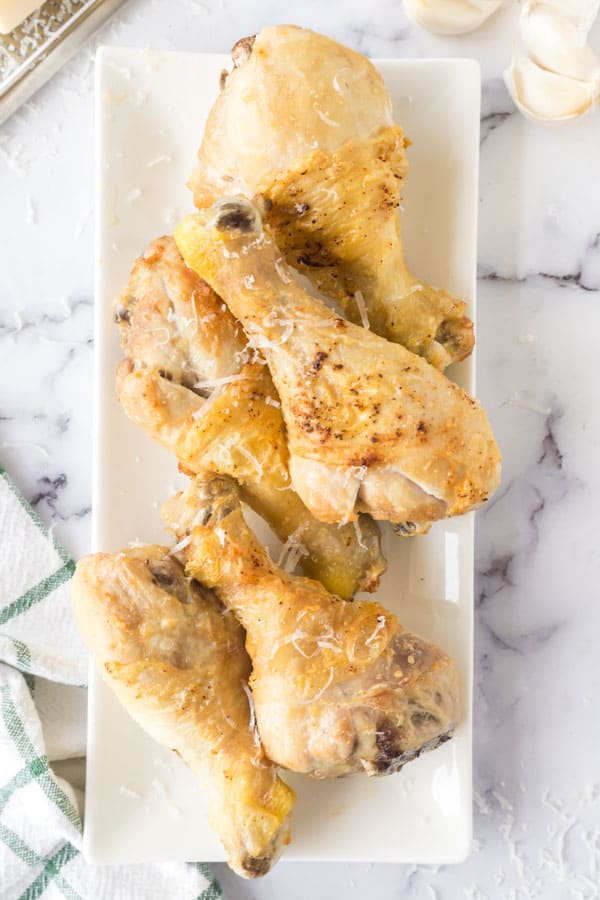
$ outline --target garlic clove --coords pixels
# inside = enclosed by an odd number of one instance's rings
[[[539,6],[546,6],[552,8],[560,15],[568,19],[577,27],[579,44],[585,44],[590,30],[598,14],[600,7],[600,0],[525,0],[523,7],[528,12]]]
[[[514,102],[522,113],[531,120],[548,124],[564,122],[583,114],[592,107],[598,98],[600,90],[600,79],[589,81],[582,81],[549,71],[543,68],[519,50],[514,50],[510,67],[504,74],[505,82]]]
[[[467,33],[473,31],[485,22],[502,4],[502,0],[405,0],[405,8],[409,16],[419,25],[434,33],[450,35]]]
[[[586,42],[587,32],[583,35],[581,27],[574,15],[573,3],[565,2],[561,9],[549,2],[530,2],[524,9],[520,26],[520,34],[524,48],[532,60],[541,67],[551,72],[582,81],[592,81],[600,74],[600,60]],[[598,8],[598,2],[586,6]]]
[[[518,108],[530,119],[544,123],[557,123],[567,121],[583,114],[600,100],[600,60],[587,43],[588,33],[600,7],[600,0],[525,0],[519,24],[520,45],[515,49],[510,66],[504,74],[506,85]]]

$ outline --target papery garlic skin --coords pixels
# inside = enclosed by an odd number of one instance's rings
[[[590,28],[598,12],[600,0],[530,0],[524,4],[520,20],[519,35],[522,49],[515,48],[510,66],[504,73],[505,83],[516,105],[525,116],[534,121],[546,124],[560,123],[574,119],[591,109],[600,99],[600,59],[586,43]]]
[[[561,3],[553,3],[546,0],[531,0],[524,8],[520,24],[520,37],[525,50],[531,59],[544,69],[578,80],[592,81],[600,70],[600,60],[586,42],[589,31],[598,11],[599,2],[571,2],[565,0]],[[594,12],[590,22],[588,11],[592,7]],[[585,17],[587,30],[583,31],[582,21]],[[578,11],[583,19],[578,20]]]
[[[410,17],[420,26],[434,33],[452,35],[468,33],[478,28],[502,5],[502,0],[405,0],[405,8]]]

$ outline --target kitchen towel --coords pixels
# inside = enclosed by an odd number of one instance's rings
[[[5,471],[0,469],[0,894],[3,900],[35,900],[39,897],[75,900],[170,900],[216,900],[222,896],[221,887],[203,863],[114,866],[88,866],[81,854],[81,790],[66,778],[78,768],[64,763],[84,755],[85,686],[87,674],[87,654],[75,628],[69,600],[69,582],[75,567]]]

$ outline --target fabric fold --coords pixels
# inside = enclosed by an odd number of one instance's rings
[[[129,900],[135,896],[150,900],[217,900],[222,897],[221,887],[204,863],[172,863],[145,865],[94,866],[86,863],[81,853],[82,828],[78,790],[53,770],[53,763],[82,756],[85,751],[85,686],[87,682],[87,653],[74,625],[68,587],[75,566],[5,471],[0,468],[0,529],[2,552],[0,563],[0,863],[2,900],[34,900],[42,895],[73,900]],[[70,768],[58,765],[59,772]]]

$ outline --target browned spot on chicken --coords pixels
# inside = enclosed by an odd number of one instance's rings
[[[283,278],[281,254],[268,229],[247,235],[242,232],[224,237],[213,227],[214,213],[210,210],[185,220],[176,233],[194,266],[227,300],[228,306],[249,329],[259,323],[266,342],[263,350],[281,401],[290,453],[290,469],[295,489],[316,516],[326,522],[345,522],[358,510],[392,522],[416,521],[425,522],[478,507],[498,483],[500,457],[487,419],[479,406],[430,364],[398,344],[383,340],[371,331],[333,316],[329,307],[305,291],[293,277]],[[241,197],[228,199],[227,205],[252,219],[253,204]],[[363,473],[358,491],[349,466],[359,465],[376,471]],[[414,425],[399,433],[397,416]],[[282,325],[294,319],[291,333]],[[338,490],[332,490],[332,480],[339,480]],[[220,252],[226,239],[228,253]],[[330,438],[343,433],[343,440]]]
[[[243,858],[242,863],[242,867],[245,873],[251,877],[258,877],[264,875],[269,871],[273,857],[268,856],[262,857],[253,857],[248,855]]]
[[[225,616],[216,595],[188,577],[166,547],[150,546],[126,550],[116,554],[98,554],[79,560],[72,584],[72,596],[78,625],[95,660],[102,667],[107,682],[131,716],[155,740],[177,753],[209,791],[209,816],[224,845],[232,867],[241,875],[265,874],[290,834],[288,816],[294,802],[293,792],[284,785],[248,727],[248,703],[244,688],[252,668],[244,646],[245,634],[233,616]],[[260,859],[256,873],[244,869],[248,856]],[[229,783],[228,773],[233,771],[244,784],[243,800],[236,782]],[[268,822],[261,812],[274,798]]]
[[[320,370],[324,362],[328,355],[325,351],[318,351],[315,356],[312,364],[312,368],[317,372]]]
[[[238,68],[244,64],[251,56],[256,38],[256,34],[251,36],[243,37],[237,41],[232,48],[231,53],[232,59],[235,67]]]

